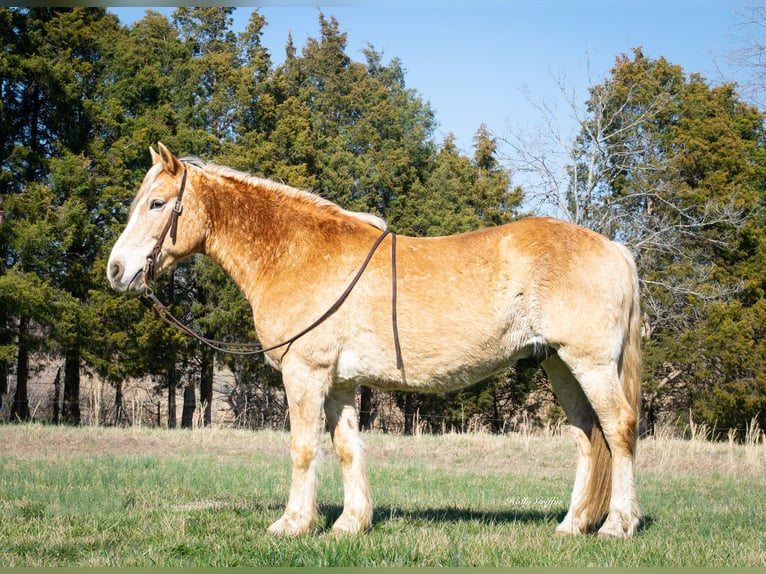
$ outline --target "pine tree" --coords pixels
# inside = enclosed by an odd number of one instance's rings
[[[81,306],[86,305],[90,281],[89,271],[94,262],[101,240],[100,178],[87,156],[98,131],[95,101],[103,66],[102,45],[116,29],[116,18],[107,15],[103,9],[12,9],[4,14],[14,33],[14,41],[9,45],[7,75],[3,78],[4,106],[9,122],[2,146],[11,152],[3,168],[3,193],[10,204],[5,247],[6,261],[23,273],[34,272],[42,282],[37,286],[53,294],[54,311],[41,317],[19,316],[19,373],[24,373],[29,350],[24,347],[30,322],[53,325],[55,342],[65,359],[64,380],[65,421],[79,423],[79,375],[84,329],[80,319]]]
[[[464,232],[505,223],[514,219],[522,198],[521,190],[510,190],[510,173],[498,165],[496,157],[496,142],[489,134],[485,127],[481,126],[475,137],[475,152],[473,160],[461,154],[456,147],[453,134],[449,134],[443,143],[436,160],[436,164],[416,199],[417,213],[412,223],[413,232],[418,235],[442,235]]]

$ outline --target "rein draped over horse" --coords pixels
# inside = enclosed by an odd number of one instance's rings
[[[268,530],[279,534],[307,533],[316,523],[316,454],[325,416],[340,463],[344,486],[344,510],[333,526],[335,533],[357,533],[372,526],[372,504],[361,438],[357,431],[355,390],[361,384],[387,389],[441,392],[459,389],[509,367],[519,359],[538,355],[571,425],[577,447],[577,468],[569,509],[556,533],[575,534],[596,531],[603,537],[631,537],[641,522],[633,469],[639,411],[641,365],[638,278],[632,256],[626,248],[594,232],[552,218],[532,218],[471,233],[435,238],[396,237],[377,216],[349,211],[307,192],[215,165],[180,161],[162,144],[151,152],[153,162],[132,205],[128,221],[109,258],[107,275],[114,290],[144,294],[159,316],[198,338],[163,307],[151,289],[153,279],[192,253],[205,253],[228,272],[250,303],[260,346],[251,348],[201,339],[222,352],[263,353],[269,363],[282,372],[291,418],[292,485],[284,514]],[[390,240],[390,250],[378,249]]]
[[[249,355],[262,354],[289,345],[319,325],[337,310],[344,302],[361,277],[379,245],[387,235],[391,234],[392,288],[392,321],[394,336],[397,368],[403,368],[398,333],[396,303],[397,284],[396,279],[396,234],[388,229],[384,230],[373,244],[367,256],[354,277],[344,291],[327,311],[307,327],[284,341],[263,349],[259,344],[243,343],[232,343],[210,339],[199,334],[172,315],[170,311],[156,296],[150,285],[154,281],[156,262],[166,238],[170,236],[172,244],[175,245],[179,218],[183,211],[182,201],[186,185],[187,169],[184,165],[179,191],[171,212],[151,252],[147,257],[143,273],[145,286],[142,295],[142,301],[160,318],[168,324],[175,327],[200,342],[219,352],[238,355]]]

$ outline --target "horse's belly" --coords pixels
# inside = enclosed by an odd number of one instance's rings
[[[342,381],[357,384],[362,384],[386,390],[410,390],[422,392],[446,392],[468,386],[504,369],[532,352],[535,345],[501,346],[497,340],[495,345],[480,346],[469,350],[463,349],[452,349],[441,352],[422,350],[414,355],[412,349],[402,348],[403,366],[401,370],[396,368],[396,357],[394,351],[381,352],[374,349],[350,348],[344,349],[340,354],[336,370],[337,378]]]

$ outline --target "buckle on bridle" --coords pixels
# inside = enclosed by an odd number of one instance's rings
[[[183,210],[183,205],[181,200],[177,199],[174,204],[173,211],[180,216]]]
[[[145,282],[154,280],[154,269],[156,264],[155,255],[151,254],[146,257],[146,264],[144,268],[144,272]]]

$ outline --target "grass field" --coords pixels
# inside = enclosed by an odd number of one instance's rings
[[[631,540],[604,541],[594,537],[554,537],[554,527],[566,510],[574,469],[574,446],[569,436],[491,435],[405,436],[367,435],[369,470],[376,510],[373,532],[356,537],[336,538],[326,530],[340,513],[342,496],[338,465],[324,435],[319,497],[323,518],[313,535],[283,539],[265,533],[266,527],[280,516],[289,486],[288,436],[284,433],[205,429],[178,431],[9,425],[0,427],[0,566],[365,566],[516,566],[624,566],[651,565],[763,566],[766,562],[766,446],[650,438],[641,442],[637,466],[639,491],[648,524]]]

